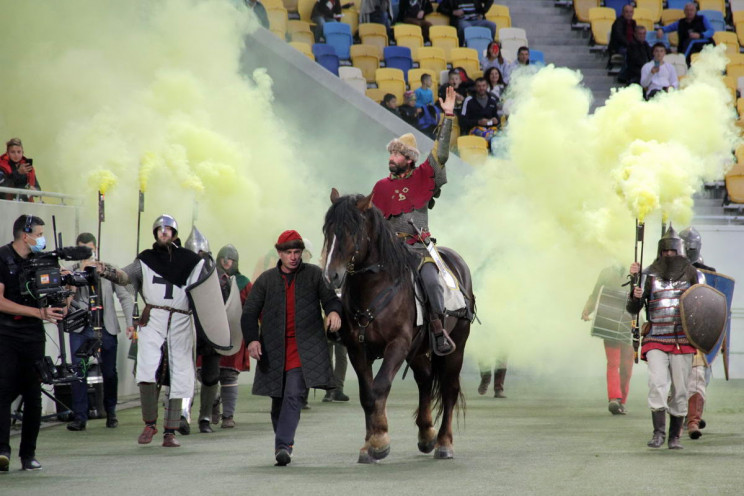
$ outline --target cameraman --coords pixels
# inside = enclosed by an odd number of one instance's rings
[[[45,335],[43,319],[53,323],[65,316],[66,309],[47,307],[39,308],[21,295],[20,276],[22,265],[31,253],[41,252],[46,246],[43,220],[35,216],[21,215],[13,224],[14,241],[0,248],[0,472],[8,470],[11,450],[9,444],[11,404],[19,394],[23,397],[24,411],[19,454],[23,470],[40,470],[43,466],[35,459],[36,445],[41,419],[41,384],[34,364],[44,358]]]
[[[117,337],[120,329],[114,305],[114,292],[118,298],[127,321],[127,327],[132,327],[132,319],[134,300],[129,286],[115,286],[108,280],[100,278],[100,302],[103,308],[103,327],[101,335],[99,362],[103,383],[103,401],[106,413],[106,427],[115,428],[119,425],[116,413],[118,378],[116,366],[118,341]],[[75,418],[66,426],[69,431],[82,431],[86,429],[89,405],[87,390],[87,378],[71,383],[72,407]],[[72,361],[76,366],[82,360],[74,355],[87,341],[96,339],[92,327],[88,326],[81,333],[70,333],[70,349],[73,356]],[[91,248],[93,257],[73,267],[74,270],[83,270],[89,266],[96,266],[96,237],[90,233],[82,233],[77,237],[76,245]],[[77,287],[74,301],[80,306],[88,308],[90,290],[88,286]]]

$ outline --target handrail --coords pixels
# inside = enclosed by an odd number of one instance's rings
[[[65,204],[65,200],[83,201],[81,196],[71,195],[54,192],[50,192],[31,189],[19,188],[0,187],[0,193],[8,193],[16,195],[15,199],[8,201],[22,201],[20,195],[39,197],[57,198],[62,200],[62,204]]]

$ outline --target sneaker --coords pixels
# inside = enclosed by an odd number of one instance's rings
[[[345,395],[341,389],[335,390],[334,401],[341,402],[347,402],[350,400],[349,396]]]
[[[5,453],[1,453],[3,454],[0,454],[0,472],[8,472],[9,470],[10,455]]]
[[[614,415],[618,415],[622,413],[622,409],[621,404],[619,399],[614,399],[609,402],[608,406],[608,410]]]
[[[115,413],[109,413],[108,415],[107,413],[106,427],[109,428],[117,428],[118,426],[118,419]]]
[[[168,432],[164,434],[164,436],[162,446],[165,447],[179,447],[181,446],[180,442],[176,439],[175,434],[175,433]]]
[[[626,415],[627,411],[625,405],[625,404],[620,403],[620,409],[619,414],[622,415]]]
[[[149,444],[152,440],[154,435],[158,432],[156,426],[148,424],[145,427],[142,432],[138,438],[138,444]]]
[[[42,470],[42,466],[35,458],[31,457],[32,458],[22,458],[21,461],[22,466],[22,470],[27,471],[35,471]]]
[[[180,422],[178,430],[180,434],[185,435],[189,435],[190,433],[190,425],[188,421],[185,416],[181,416]]]
[[[222,419],[222,423],[221,428],[223,429],[227,429],[234,428],[235,426],[235,422],[232,416],[228,416],[230,417],[223,417]]]
[[[86,429],[86,423],[85,421],[77,420],[77,419],[67,424],[66,428],[70,431],[85,431]]]
[[[275,456],[276,462],[276,466],[284,466],[288,465],[291,461],[291,455],[287,449],[280,449],[276,451]]]
[[[203,420],[199,420],[199,431],[202,433],[212,433],[214,432],[210,425],[210,419],[201,419]]]
[[[327,391],[326,391],[325,395],[322,400],[322,402],[332,402],[334,399],[334,392],[333,390],[329,390]]]

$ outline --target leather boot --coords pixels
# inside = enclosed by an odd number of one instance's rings
[[[507,397],[503,394],[504,386],[504,382],[507,369],[505,368],[500,368],[495,370],[494,375],[494,398],[505,398]]]
[[[699,439],[702,435],[700,428],[700,424],[704,403],[704,399],[699,393],[695,393],[688,399],[688,415],[687,420],[688,434],[691,439]]]
[[[486,372],[481,372],[481,381],[478,387],[477,391],[479,395],[484,395],[487,391],[490,384],[491,378],[491,374],[490,370]]]
[[[430,329],[432,333],[434,342],[432,348],[434,353],[440,356],[445,356],[450,354],[455,351],[456,347],[455,343],[451,339],[443,328],[441,319],[438,318],[430,320]]]
[[[652,411],[652,421],[654,429],[652,439],[646,445],[652,448],[660,448],[664,443],[665,439],[666,417],[666,413],[663,409],[658,411]]]
[[[674,416],[670,415],[670,422],[668,440],[668,449],[684,449],[680,442],[680,438],[684,422],[684,417],[680,416]]]

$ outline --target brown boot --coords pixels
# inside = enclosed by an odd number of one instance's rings
[[[490,371],[481,373],[481,381],[478,387],[477,391],[479,395],[483,395],[487,392],[491,379],[491,375]]]
[[[700,428],[700,423],[704,405],[704,398],[699,393],[695,393],[688,399],[688,411],[687,424],[689,437],[694,440],[699,439],[702,435]]]
[[[438,318],[430,320],[430,327],[433,337],[433,342],[432,349],[435,354],[441,356],[445,356],[450,354],[455,351],[456,346],[443,327],[441,319]]]
[[[506,368],[499,368],[494,371],[494,398],[506,398],[503,392],[504,388],[504,383],[505,377],[507,370]]]
[[[164,435],[162,447],[181,447],[180,443],[176,438],[174,433],[166,432]]]
[[[142,432],[138,438],[138,444],[148,444],[152,441],[153,437],[158,431],[155,425],[147,424]]]

